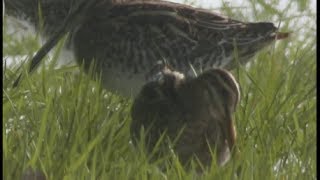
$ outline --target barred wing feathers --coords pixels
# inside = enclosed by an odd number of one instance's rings
[[[281,33],[277,36],[277,29],[273,24],[268,22],[252,23],[247,23],[231,19],[214,13],[207,10],[200,9],[185,5],[162,1],[133,1],[129,2],[116,4],[107,10],[104,6],[97,7],[92,14],[76,34],[75,40],[77,45],[76,51],[79,57],[99,59],[110,67],[119,66],[124,63],[127,65],[122,68],[133,67],[131,72],[139,72],[155,64],[155,62],[162,59],[166,59],[176,68],[184,72],[187,67],[191,64],[197,69],[205,70],[213,66],[231,69],[234,67],[234,49],[236,46],[238,53],[238,57],[241,63],[245,63],[258,51],[272,42],[278,37],[286,38],[287,33]],[[88,50],[88,47],[96,48]],[[84,42],[89,42],[89,44],[84,44]],[[110,60],[104,58],[108,56]]]

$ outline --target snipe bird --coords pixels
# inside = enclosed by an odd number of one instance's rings
[[[163,70],[161,75],[157,75],[155,79],[145,84],[140,92],[135,99],[132,108],[132,114],[131,134],[133,142],[137,143],[141,140],[144,140],[148,152],[151,152],[163,134],[166,138],[163,141],[164,146],[159,146],[161,152],[156,156],[161,156],[161,153],[170,153],[167,142],[167,138],[174,142],[172,148],[183,165],[188,165],[191,158],[195,157],[200,161],[202,165],[209,166],[212,160],[212,156],[215,152],[218,165],[223,166],[230,158],[235,146],[236,136],[236,131],[233,119],[233,115],[236,109],[237,104],[240,98],[239,87],[232,74],[222,69],[216,68],[208,70],[196,78],[186,79],[183,74],[166,67]],[[143,130],[145,138],[141,136]]]
[[[101,0],[83,1],[91,4],[83,13],[69,10],[80,0],[42,0],[39,5],[38,0],[4,0],[7,14],[15,16],[25,17],[35,25],[39,25],[39,19],[43,19],[43,34],[47,37],[53,37],[60,28],[65,28],[65,32],[69,32],[69,40],[68,47],[74,54],[78,63],[82,65],[87,72],[91,63],[95,62],[96,72],[102,76],[102,82],[105,88],[122,93],[124,95],[136,95],[145,82],[144,76],[157,61],[165,59],[178,71],[188,76],[192,75],[194,70],[201,72],[214,67],[230,70],[238,65],[237,60],[242,64],[246,63],[260,50],[278,39],[285,39],[289,33],[281,33],[271,22],[243,22],[226,17],[207,10],[176,3],[159,0]],[[34,70],[38,63],[31,63],[30,71]],[[81,13],[77,19],[73,21],[73,15]],[[39,6],[43,10],[38,13]],[[237,50],[236,57],[233,51]],[[39,18],[40,13],[43,17]]]

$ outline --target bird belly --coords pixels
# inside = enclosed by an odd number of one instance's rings
[[[101,79],[103,87],[113,92],[118,93],[124,96],[130,97],[134,97],[138,93],[145,82],[145,78],[143,74],[139,73],[140,74],[134,74],[123,72],[121,72],[121,70],[117,68],[106,68],[102,70],[102,74]]]

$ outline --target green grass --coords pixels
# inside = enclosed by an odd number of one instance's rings
[[[277,10],[274,5],[267,5],[262,2],[252,0],[250,8],[252,12],[245,14],[241,13],[242,9],[230,8],[223,8],[223,12],[236,17],[255,20],[282,19],[281,28],[294,32],[289,40],[278,42],[276,47],[270,47],[258,54],[248,67],[240,67],[232,72],[239,81],[241,88],[241,100],[235,116],[237,129],[237,143],[241,152],[238,157],[229,162],[224,168],[218,168],[215,164],[202,175],[198,175],[194,170],[184,171],[173,155],[152,163],[148,163],[149,156],[144,153],[143,147],[135,148],[130,142],[129,130],[131,118],[130,113],[132,99],[127,99],[103,90],[97,82],[92,81],[82,72],[78,73],[78,67],[44,68],[30,76],[25,77],[22,84],[16,89],[11,88],[13,82],[16,77],[17,66],[3,68],[3,170],[5,179],[19,179],[28,167],[40,170],[50,179],[316,179],[316,71],[315,24],[315,14],[309,16],[311,20],[302,23],[296,20],[303,18],[302,14],[309,12],[308,1],[299,1],[297,5],[301,11],[294,12],[299,16],[290,15],[286,12]],[[18,40],[8,32],[5,23],[4,28],[3,51],[5,56],[25,55],[32,54],[40,47],[36,36],[29,36]],[[234,175],[240,171],[239,176]],[[53,59],[58,58],[54,54]]]

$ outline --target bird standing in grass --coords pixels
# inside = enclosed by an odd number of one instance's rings
[[[196,157],[202,165],[209,166],[212,160],[212,156],[215,152],[218,165],[223,166],[229,159],[232,151],[234,150],[236,138],[236,132],[233,119],[233,114],[236,110],[237,104],[240,98],[239,88],[238,84],[230,72],[220,69],[211,69],[207,71],[195,78],[190,79],[186,79],[184,75],[165,66],[161,72],[161,75],[156,74],[156,78],[144,85],[137,97],[136,97],[132,106],[132,115],[131,134],[134,142],[144,139],[148,152],[152,152],[161,136],[165,135],[164,141],[160,151],[165,154],[169,152],[167,137],[173,142],[173,149],[182,164],[187,165],[192,157]],[[140,137],[142,129],[144,129],[144,137]]]
[[[224,68],[229,70],[234,68],[239,63],[244,64],[260,50],[278,39],[286,38],[289,33],[281,33],[271,22],[262,22],[252,23],[238,21],[212,12],[207,10],[176,3],[158,0],[95,0],[87,1],[75,0],[45,0],[41,1],[35,0],[5,0],[6,11],[9,15],[25,17],[38,27],[42,27],[44,36],[55,39],[50,43],[54,45],[61,36],[54,36],[57,32],[61,34],[69,32],[69,39],[67,48],[74,52],[78,64],[82,65],[87,72],[91,63],[95,62],[95,72],[101,76],[104,87],[110,90],[118,92],[128,96],[135,96],[145,82],[144,75],[160,60],[165,59],[177,70],[188,76],[192,76],[193,71],[201,72],[214,67]],[[30,68],[31,73],[41,61],[42,56],[33,59]],[[43,26],[39,25],[39,19],[43,19]],[[233,53],[236,48],[237,54]]]

